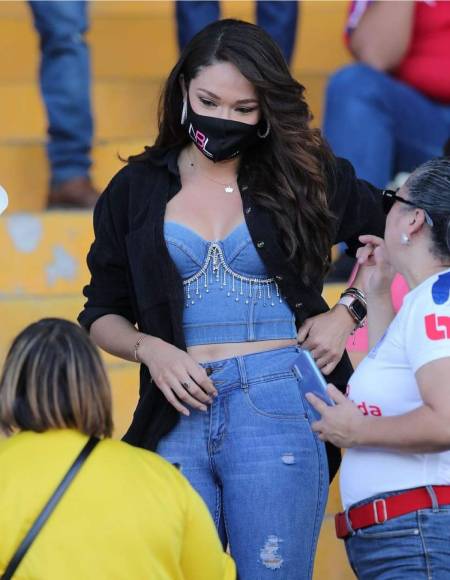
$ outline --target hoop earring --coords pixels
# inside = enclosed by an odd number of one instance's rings
[[[266,139],[269,134],[271,129],[270,121],[266,120],[267,128],[266,126],[266,131],[262,134],[261,135],[259,128],[257,131],[257,136],[262,139]]]
[[[184,97],[183,104],[181,118],[181,125],[184,125],[186,121],[187,115],[187,99],[185,98]]]

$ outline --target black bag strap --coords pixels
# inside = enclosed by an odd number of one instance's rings
[[[77,474],[88,457],[100,440],[94,436],[90,438],[77,457],[40,513],[34,522],[32,526],[12,557],[0,580],[10,580],[32,544]]]

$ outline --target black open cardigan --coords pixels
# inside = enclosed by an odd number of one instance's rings
[[[87,330],[95,320],[106,314],[117,314],[126,318],[143,332],[160,338],[186,351],[182,325],[184,298],[182,281],[168,253],[163,234],[164,216],[167,202],[181,189],[181,183],[177,163],[180,147],[166,150],[153,149],[148,161],[130,163],[116,174],[98,201],[94,211],[95,239],[88,254],[87,261],[91,274],[91,282],[83,289],[87,300],[78,320]],[[309,317],[327,311],[328,307],[321,295],[323,280],[307,286],[302,283],[298,272],[287,259],[280,242],[280,235],[270,213],[255,202],[251,190],[251,167],[244,165],[239,171],[238,184],[242,196],[245,219],[252,239],[269,274],[275,277],[283,295],[296,316],[297,328]],[[346,241],[352,254],[359,245],[358,236],[363,232],[383,236],[385,218],[381,206],[381,196],[378,190],[364,181],[357,179],[350,162],[337,158],[335,169],[327,176],[329,185],[329,205],[336,217],[335,242]],[[167,401],[151,379],[148,367],[140,365],[140,396],[131,425],[123,440],[137,446],[155,450],[159,439],[174,427],[179,414]],[[353,368],[345,352],[335,371],[326,378],[344,391]],[[327,445],[331,481],[339,466],[341,453],[333,445]]]

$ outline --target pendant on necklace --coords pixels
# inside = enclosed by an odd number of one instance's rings
[[[228,185],[224,187],[225,192],[228,193],[232,193],[234,192],[234,188],[232,186]]]

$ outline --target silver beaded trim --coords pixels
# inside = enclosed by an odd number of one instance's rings
[[[209,286],[215,282],[219,283],[221,288],[228,288],[227,293],[227,297],[234,296],[235,301],[239,302],[241,298],[248,304],[252,300],[262,300],[265,307],[268,304],[275,306],[274,298],[278,299],[281,304],[283,302],[278,286],[273,277],[267,278],[248,277],[235,272],[227,265],[221,246],[216,242],[210,242],[204,264],[200,270],[193,276],[183,281],[186,300],[186,307],[195,304],[195,297],[202,300],[202,288],[205,293],[209,293]],[[190,288],[194,285],[194,291]]]

